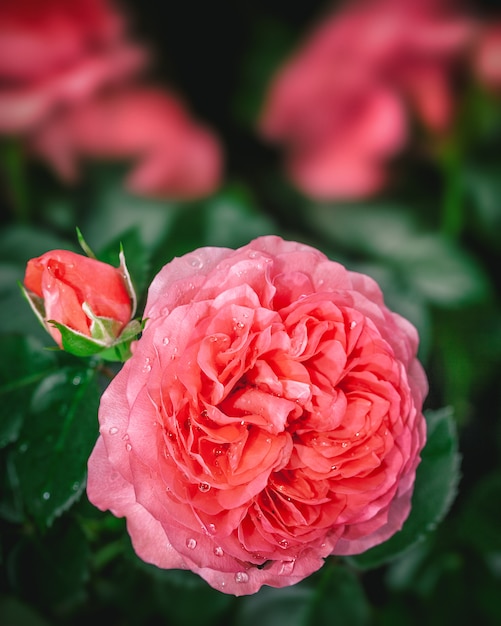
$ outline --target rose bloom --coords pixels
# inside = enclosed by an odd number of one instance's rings
[[[53,250],[37,258],[29,260],[25,271],[24,285],[31,295],[41,299],[44,312],[42,320],[48,331],[61,348],[61,332],[48,322],[53,320],[88,337],[92,337],[92,322],[83,305],[87,305],[94,316],[108,319],[112,321],[116,337],[127,324],[133,314],[131,298],[127,288],[126,280],[119,269],[94,259],[65,250]]]
[[[485,84],[490,89],[499,92],[501,85],[501,22],[498,21],[479,30],[476,44],[473,53],[473,65],[475,73],[481,83]]]
[[[400,152],[407,140],[410,115],[433,133],[442,133],[447,129],[453,115],[454,103],[452,72],[471,33],[472,21],[455,12],[446,0],[360,0],[347,3],[319,23],[306,40],[277,73],[270,86],[259,122],[259,130],[266,139],[285,145],[288,174],[297,187],[308,195],[322,199],[353,198],[368,196],[380,190],[388,180],[387,162]]]
[[[104,86],[121,80],[135,72],[144,63],[145,53],[125,40],[125,25],[122,17],[109,0],[3,0],[0,6],[0,132],[11,134],[26,134],[41,124],[49,117],[58,114],[61,107],[80,102]]]
[[[213,192],[220,183],[222,164],[222,153],[220,145],[214,134],[193,119],[180,99],[159,88],[140,86],[131,86],[95,96],[79,106],[73,107],[44,126],[33,140],[33,147],[36,152],[51,163],[62,178],[70,184],[78,179],[80,161],[84,158],[103,159],[121,159],[133,162],[132,170],[125,182],[128,190],[136,194],[157,197],[193,198],[207,195]]]
[[[99,412],[100,436],[88,462],[88,498],[99,508],[127,518],[128,531],[138,556],[158,567],[192,569],[217,590],[237,595],[255,593],[263,584],[278,587],[294,584],[321,567],[326,556],[356,554],[384,541],[400,529],[409,512],[416,468],[425,439],[425,423],[421,410],[428,383],[416,357],[417,333],[411,324],[386,308],[378,285],[368,276],[351,272],[309,246],[266,235],[237,250],[205,247],[169,262],[152,281],[145,310],[146,327],[131,356],[103,394]]]

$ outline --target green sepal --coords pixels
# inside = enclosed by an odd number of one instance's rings
[[[106,344],[98,340],[93,339],[54,320],[50,320],[47,322],[59,330],[61,334],[62,349],[76,356],[85,357],[96,354],[104,350],[107,346]]]
[[[33,311],[35,315],[38,319],[44,328],[47,330],[47,325],[45,321],[45,311],[44,300],[31,291],[26,288],[21,282],[17,282],[21,290],[22,294],[29,304]]]
[[[80,246],[89,258],[96,259],[97,259],[96,255],[95,254],[85,240],[79,228],[78,227],[76,228],[77,238]]]
[[[99,357],[105,360],[124,362],[129,359],[132,355],[130,348],[132,342],[136,340],[143,329],[146,320],[136,320],[131,320],[113,345],[99,353]]]

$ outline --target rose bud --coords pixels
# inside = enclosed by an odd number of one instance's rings
[[[120,269],[99,261],[67,250],[54,250],[28,261],[24,281],[24,291],[35,313],[59,346],[67,351],[80,356],[87,356],[104,350],[116,344],[133,316],[135,307],[135,296],[122,252],[120,254]],[[139,323],[131,323],[135,327]]]
[[[193,570],[217,590],[237,595],[254,593],[264,584],[278,588],[294,584],[320,568],[328,555],[354,555],[384,541],[400,529],[409,513],[416,469],[425,440],[425,421],[421,410],[428,383],[416,356],[418,337],[414,326],[386,307],[379,287],[370,277],[350,271],[309,246],[266,235],[237,250],[205,247],[177,258],[161,269],[149,288],[145,311],[146,325],[132,355],[106,389],[99,408],[100,436],[88,462],[87,497],[99,508],[125,518],[134,549],[142,559],[161,567]]]

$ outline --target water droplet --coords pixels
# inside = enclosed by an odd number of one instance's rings
[[[285,539],[283,539],[279,541],[278,544],[281,548],[285,549],[289,546],[289,542]]]
[[[192,538],[188,538],[186,541],[186,544],[187,548],[191,549],[195,549],[197,545],[197,543],[196,539]]]
[[[344,443],[343,441],[341,445],[342,447],[343,448],[347,448],[348,444],[345,440]]]
[[[123,441],[125,441],[129,440],[129,435],[126,433],[125,433],[122,438]]]
[[[356,432],[355,435],[356,437],[360,437],[360,432]]]
[[[283,561],[280,568],[279,573],[279,574],[284,575],[288,575],[292,574],[295,566],[295,560],[292,560],[288,561]]]
[[[72,384],[76,386],[80,384],[82,379],[81,380],[81,376],[77,375],[72,379]]]
[[[224,552],[222,548],[223,547],[217,546],[214,549],[214,554],[218,557],[222,557],[224,554]]]
[[[160,312],[163,316],[167,316],[169,313],[169,308],[167,307],[162,307]]]
[[[254,259],[252,258],[257,258],[258,254],[259,254],[258,252],[254,250],[250,250],[248,253],[248,257]]]
[[[195,256],[190,259],[190,265],[195,268],[199,268],[203,267],[203,261],[198,257]]]
[[[209,341],[213,343],[218,341],[218,337],[216,335],[212,335],[209,337]]]
[[[151,369],[150,359],[151,358],[147,357],[144,364],[143,369],[142,371],[146,373],[151,371],[152,367]]]
[[[119,429],[117,427],[113,426],[114,427],[110,427],[108,432],[109,432],[110,435],[114,435],[118,433]]]
[[[216,533],[216,527],[214,523],[209,523],[205,529],[208,533],[208,534],[213,535]]]
[[[170,342],[170,338],[167,336],[165,336],[162,341],[163,345],[168,345]]]
[[[50,492],[47,491],[42,494],[43,501],[44,500],[46,501],[49,500],[51,496]]]
[[[357,322],[355,321],[351,321],[349,327],[351,328],[349,329],[353,329],[357,326]]]
[[[332,465],[331,467],[331,471],[333,471],[337,470],[337,466],[336,465]]]
[[[199,482],[199,490],[203,493],[204,493],[208,492],[211,488],[210,484],[209,484],[205,482],[201,482],[200,484]]]
[[[236,583],[247,583],[249,580],[249,576],[246,572],[242,571],[238,571],[240,572],[236,572],[234,578]]]
[[[72,486],[72,490],[76,492],[79,488],[80,487],[80,483],[76,481],[75,481]]]
[[[130,452],[132,449],[132,445],[129,443],[127,443],[125,447],[128,452]]]

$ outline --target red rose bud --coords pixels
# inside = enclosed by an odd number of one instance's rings
[[[33,309],[50,334],[61,348],[78,356],[86,356],[103,351],[136,335],[140,329],[139,321],[129,323],[135,311],[135,295],[125,263],[124,254],[120,253],[120,267],[116,268],[100,261],[65,250],[54,250],[28,261],[24,281],[25,293]]]

